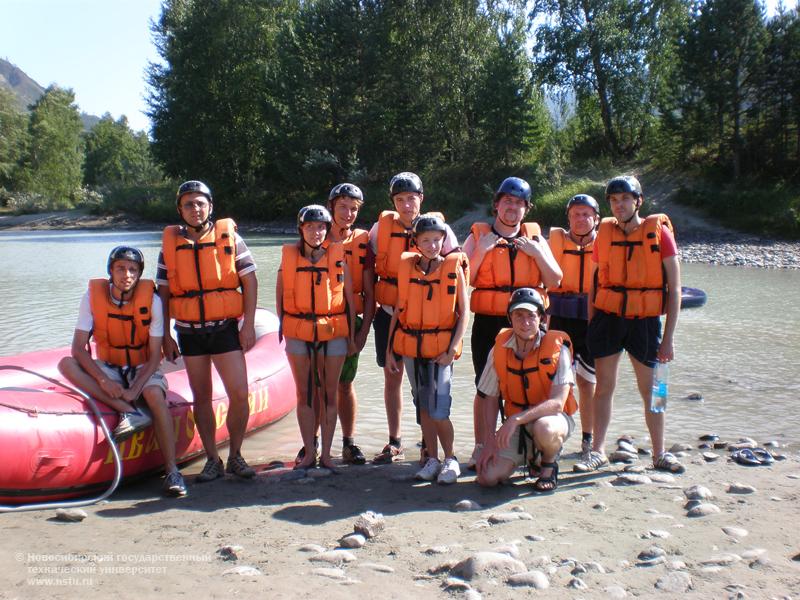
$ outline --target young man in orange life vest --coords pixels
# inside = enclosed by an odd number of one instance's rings
[[[578,407],[571,392],[574,382],[569,337],[564,332],[547,329],[544,324],[545,310],[544,300],[538,292],[530,287],[514,291],[506,309],[512,329],[504,329],[498,334],[477,387],[476,401],[481,404],[485,430],[484,446],[476,466],[478,484],[490,487],[507,480],[519,465],[533,462],[539,465],[538,478],[533,485],[538,492],[549,492],[556,489],[558,480],[558,459],[563,445],[575,427],[572,416]],[[503,401],[504,423],[495,433],[500,397]]]
[[[567,202],[566,214],[569,226],[568,230],[552,227],[548,239],[552,252],[564,274],[558,287],[548,290],[549,300],[549,328],[566,332],[573,343],[574,364],[579,395],[580,415],[582,430],[581,461],[587,461],[591,452],[593,419],[592,402],[596,380],[593,360],[586,345],[586,332],[588,324],[588,293],[593,280],[595,264],[591,259],[592,250],[600,220],[600,209],[596,200],[587,194],[577,194]]]
[[[562,275],[537,222],[521,222],[531,208],[531,187],[526,181],[517,177],[508,177],[500,184],[493,198],[494,223],[475,223],[464,243],[464,251],[469,257],[473,290],[470,299],[470,309],[474,314],[471,338],[471,349],[476,385],[485,367],[488,355],[498,331],[507,326],[506,310],[512,291],[521,287],[537,288],[546,300],[545,288],[557,286]],[[473,469],[482,447],[483,436],[481,404],[477,402],[473,406],[475,447],[466,467]]]
[[[171,418],[166,403],[167,381],[159,369],[164,325],[160,302],[152,280],[140,279],[144,269],[144,257],[138,249],[125,246],[113,248],[107,262],[108,279],[92,279],[81,301],[78,319],[73,337],[71,355],[62,359],[57,368],[70,382],[93,398],[120,412],[120,421],[113,434],[118,443],[155,422],[155,436],[164,458],[166,475],[163,488],[165,494],[178,497],[186,495],[187,490],[175,461],[175,444]],[[144,398],[153,418],[136,407],[139,397]],[[89,350],[89,338],[94,336],[98,358],[93,360]]]
[[[590,299],[587,345],[595,361],[597,383],[593,401],[593,445],[588,461],[575,463],[574,470],[582,472],[595,470],[608,464],[604,449],[619,364],[623,349],[628,351],[644,406],[645,419],[653,449],[653,468],[677,473],[683,472],[684,468],[673,454],[664,451],[664,413],[649,412],[649,404],[656,362],[670,362],[674,357],[673,337],[679,314],[681,289],[680,268],[672,226],[666,214],[654,214],[642,219],[638,212],[644,201],[641,185],[634,176],[620,176],[609,181],[604,192],[614,217],[602,219],[591,257],[598,264]],[[666,315],[662,337],[660,315]]]
[[[236,225],[232,219],[210,220],[213,210],[212,192],[203,182],[192,180],[181,184],[176,195],[177,212],[184,224],[167,227],[164,231],[157,275],[158,292],[162,301],[165,325],[174,317],[178,341],[174,340],[169,329],[164,333],[163,350],[167,360],[174,361],[182,354],[193,396],[195,421],[207,458],[204,468],[194,480],[199,483],[211,481],[230,473],[242,478],[252,478],[256,474],[240,454],[249,416],[247,368],[244,355],[255,343],[254,323],[257,297],[256,267],[249,250],[236,231]],[[229,435],[229,457],[224,467],[215,442],[216,422],[212,404],[212,365],[217,369],[229,401],[226,423]]]
[[[330,454],[337,418],[337,391],[342,368],[347,356],[356,353],[350,324],[355,320],[352,284],[343,244],[328,242],[327,237],[332,227],[332,217],[325,207],[309,204],[298,212],[298,231],[301,239],[296,243],[284,245],[276,288],[276,305],[286,350],[296,387],[297,417],[305,451],[295,468],[302,469],[317,467],[315,436],[318,421],[321,425],[321,450],[319,465],[337,472]]]
[[[442,485],[455,483],[461,471],[453,448],[454,438],[453,426],[449,418],[452,399],[450,392],[454,360],[460,356],[462,342],[468,321],[466,302],[466,281],[469,269],[466,254],[454,251],[443,258],[441,251],[446,232],[446,224],[436,215],[421,215],[415,222],[413,232],[417,253],[407,252],[402,255],[398,276],[398,299],[390,324],[386,363],[387,369],[394,373],[401,372],[403,365],[411,385],[413,399],[422,429],[427,459],[415,478],[431,482],[435,477]],[[439,442],[442,446],[444,461],[440,462],[438,455]],[[395,353],[403,357],[402,367],[395,358]]]
[[[376,257],[375,271],[378,278],[375,285],[376,300],[379,305],[373,322],[377,363],[384,370],[384,396],[389,432],[389,441],[380,453],[373,458],[373,463],[382,464],[405,459],[401,439],[402,385],[403,371],[393,372],[386,367],[386,355],[388,344],[388,332],[392,314],[397,300],[397,278],[402,252],[417,251],[412,242],[412,230],[415,219],[419,216],[422,203],[424,199],[422,182],[416,174],[403,171],[392,178],[389,185],[389,194],[394,206],[395,211],[383,211],[369,233],[370,244]],[[442,254],[447,255],[458,247],[458,239],[447,224],[442,248]]]

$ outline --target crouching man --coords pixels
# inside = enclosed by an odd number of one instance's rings
[[[578,409],[572,391],[574,380],[569,336],[560,330],[547,331],[543,321],[545,307],[541,295],[533,288],[519,288],[511,295],[507,313],[512,329],[502,329],[496,339],[477,387],[477,396],[481,399],[486,436],[484,448],[477,465],[478,482],[484,486],[493,486],[508,479],[521,464],[531,463],[532,474],[539,473],[533,487],[538,491],[547,493],[556,489],[558,477],[558,459],[563,445],[574,429],[572,415]],[[496,430],[500,397],[503,401],[504,420],[500,428]]]
[[[161,361],[161,345],[164,332],[161,304],[152,280],[140,279],[144,269],[144,257],[137,248],[118,246],[110,253],[107,264],[108,279],[92,279],[80,305],[78,321],[74,332],[70,356],[62,359],[57,367],[65,378],[90,396],[120,413],[120,420],[112,435],[118,444],[155,421],[155,434],[164,459],[166,476],[162,489],[166,495],[178,497],[187,495],[186,485],[175,463],[175,443],[170,415],[166,402],[167,381],[159,369]],[[89,350],[89,338],[94,336],[98,359],[93,359]],[[137,406],[140,396],[145,400],[148,412]]]

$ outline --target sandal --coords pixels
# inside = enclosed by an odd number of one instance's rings
[[[751,452],[761,465],[771,465],[774,461],[774,457],[764,448],[752,448]]]
[[[376,454],[372,460],[373,464],[387,464],[404,460],[405,457],[403,448],[391,444],[387,444],[380,453]]]
[[[559,470],[557,462],[541,462],[539,471],[550,468],[552,473],[546,477],[540,475],[538,479],[534,482],[534,489],[538,492],[552,492],[556,490],[558,486],[558,474]]]
[[[731,454],[731,459],[743,466],[760,466],[762,463],[752,450],[748,448],[737,450]]]
[[[675,455],[669,452],[663,452],[653,461],[653,468],[656,470],[666,471],[671,473],[678,474],[685,472],[685,467],[680,463]]]

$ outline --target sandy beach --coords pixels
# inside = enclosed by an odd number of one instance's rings
[[[1,598],[202,597],[207,598],[256,597],[268,593],[270,598],[444,598],[500,598],[539,595],[558,598],[644,597],[763,598],[796,597],[800,586],[800,543],[796,534],[800,515],[800,450],[796,442],[772,451],[787,457],[771,466],[746,467],[729,460],[727,449],[711,450],[720,458],[707,463],[696,440],[685,440],[694,447],[684,457],[687,473],[673,476],[648,469],[649,456],[632,466],[618,464],[594,474],[572,474],[575,454],[562,456],[560,486],[554,494],[537,495],[521,473],[509,484],[493,490],[481,489],[469,474],[450,487],[413,481],[415,461],[379,466],[343,467],[337,476],[324,470],[303,474],[263,464],[255,481],[226,480],[190,485],[188,498],[161,499],[156,478],[123,488],[108,502],[85,508],[86,520],[69,523],[55,520],[55,510],[0,515],[4,536],[0,577],[6,584],[0,593]],[[341,538],[354,532],[354,523],[365,510],[383,514],[384,528],[360,548],[342,549]],[[690,517],[686,505],[690,488],[700,485],[711,495],[699,503],[717,506],[708,516]],[[621,474],[647,477],[644,483],[622,484]],[[474,502],[470,510],[456,511],[457,502]]]

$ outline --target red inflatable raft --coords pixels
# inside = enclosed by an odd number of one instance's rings
[[[111,447],[86,400],[74,392],[29,373],[10,369],[0,369],[0,503],[9,504],[48,501],[84,495],[106,488],[116,475]],[[294,383],[282,346],[278,339],[278,318],[267,310],[259,309],[256,316],[257,343],[246,355],[248,375],[250,414],[247,430],[251,432],[270,424],[288,414],[295,405]],[[167,399],[173,419],[178,462],[184,463],[204,453],[194,422],[190,389],[186,374],[179,362],[177,367],[165,362],[163,366],[169,385]],[[118,445],[124,479],[157,472],[163,468],[163,461],[152,426]],[[69,354],[69,347],[0,358],[0,365],[13,365],[55,379],[62,380],[56,366],[61,357]],[[216,441],[220,445],[229,439],[225,423],[228,401],[221,381],[214,371],[213,384],[213,404],[216,417]],[[113,430],[118,420],[118,413],[98,404],[108,429]]]

